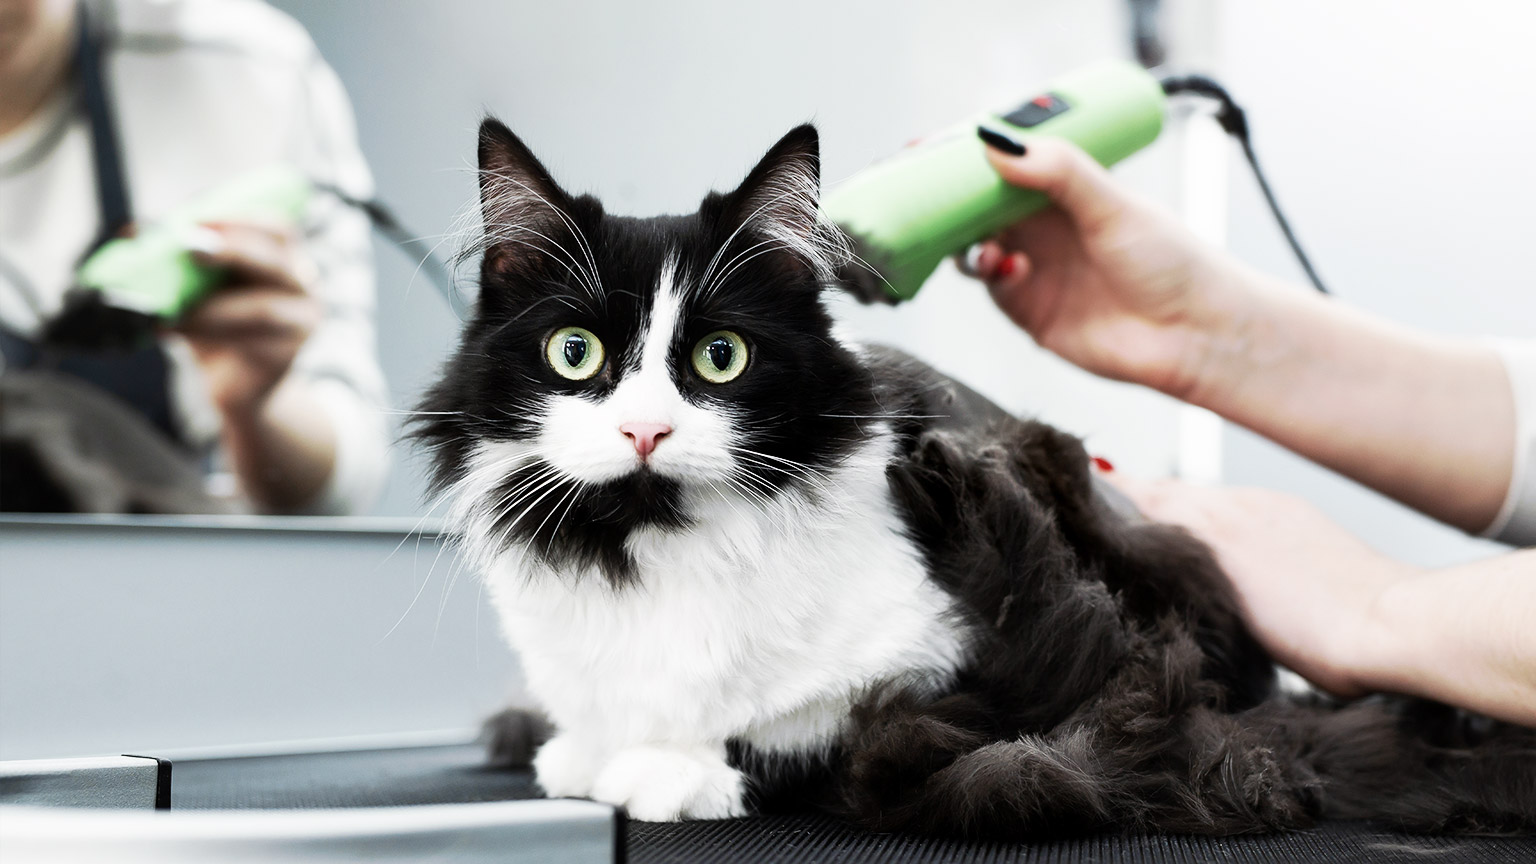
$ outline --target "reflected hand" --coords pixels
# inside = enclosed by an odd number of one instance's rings
[[[186,315],[175,327],[188,341],[207,382],[211,399],[228,422],[245,423],[254,419],[290,368],[299,350],[324,317],[323,305],[308,292],[313,265],[302,253],[292,233],[245,224],[215,223],[203,226],[209,230],[210,248],[195,253],[200,264],[225,269],[227,280]]]

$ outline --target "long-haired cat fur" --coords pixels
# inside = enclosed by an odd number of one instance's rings
[[[1536,732],[1422,702],[1384,697],[1346,704],[1276,694],[1272,664],[1241,622],[1231,588],[1207,548],[1183,532],[1143,520],[1096,484],[1079,441],[1040,423],[1019,419],[908,356],[842,339],[822,303],[859,264],[840,233],[820,220],[818,135],[809,125],[788,132],[733,192],[708,195],[694,214],[643,219],[607,215],[596,198],[567,194],[514,134],[488,119],[479,137],[482,234],[479,303],[418,420],[464,556],[481,573],[547,722],[521,711],[502,717],[500,750],[507,761],[530,760],[546,793],[612,802],[639,819],[723,818],[785,803],[825,808],[871,829],[1004,839],[1112,829],[1235,835],[1304,826],[1321,817],[1374,818],[1421,831],[1524,832],[1536,828]]]

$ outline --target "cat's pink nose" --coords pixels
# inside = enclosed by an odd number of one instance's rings
[[[669,425],[657,423],[629,422],[620,425],[619,431],[631,439],[637,453],[642,460],[646,459],[654,450],[659,440],[672,432],[673,428]]]

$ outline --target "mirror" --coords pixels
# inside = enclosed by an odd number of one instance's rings
[[[249,26],[273,47],[257,74],[209,51],[174,69],[197,107],[198,124],[181,122],[163,84],[171,56],[150,36],[165,11],[126,1],[88,5],[109,29],[101,75],[111,88],[133,212],[181,219],[193,228],[172,238],[244,290],[267,289],[278,325],[303,333],[297,349],[283,333],[234,357],[197,335],[198,327],[242,339],[240,308],[202,321],[197,304],[154,358],[123,350],[98,360],[93,380],[126,378],[138,418],[109,410],[47,376],[5,386],[3,487],[6,509],[69,510],[42,478],[64,476],[77,484],[76,509],[118,512],[254,512],[412,517],[431,513],[420,456],[400,439],[415,401],[456,339],[458,319],[415,256],[393,248],[347,200],[378,197],[435,256],[447,259],[474,236],[474,129],[487,110],[508,123],[572,190],[596,192],[611,212],[690,212],[709,189],[730,186],[786,129],[813,117],[822,130],[824,183],[834,183],[904,143],[975,111],[1018,101],[1022,91],[1082,62],[1127,53],[1120,0],[1060,7],[1053,4],[833,4],[796,0],[755,8],[672,2],[659,6],[609,3],[599,16],[565,4],[436,3],[391,5],[385,15],[367,1],[270,3],[304,29],[326,63],[316,63],[303,36],[277,15],[206,23],[212,42]],[[899,310],[839,306],[853,330],[902,345],[1002,403],[1095,436],[1124,463],[1163,470],[1175,453],[1175,411],[1152,397],[1090,379],[1045,356],[993,308],[982,289],[945,266],[915,302]],[[0,288],[0,319],[33,336],[38,332],[37,293],[55,310],[99,230],[67,214],[99,211],[88,127],[79,102],[45,93],[0,150],[0,202],[36,201],[28,227],[5,227]],[[194,212],[273,160],[297,163],[309,183],[302,231],[273,237]],[[1161,143],[1126,166],[1121,175],[1157,197],[1172,198],[1173,153]],[[964,330],[995,346],[1005,362],[974,370],[953,335]],[[285,349],[304,387],[281,375],[252,401],[249,372],[269,374]],[[23,188],[17,179],[53,158],[53,139],[65,142],[75,160]],[[243,202],[264,226],[292,200]],[[65,92],[89,101],[76,63],[59,71]],[[319,309],[296,302],[290,281],[321,299]],[[156,434],[184,439],[181,453],[149,443]],[[458,272],[458,291],[473,296],[473,265]],[[69,3],[9,2],[37,14]],[[54,230],[65,236],[43,256],[39,238]],[[7,361],[8,383],[36,364]],[[72,31],[53,31],[56,46],[75,47]],[[1132,409],[1139,419],[1133,431],[1114,420]],[[119,462],[79,464],[81,452]],[[228,99],[235,86],[250,88],[248,98]],[[986,17],[994,27],[953,26]],[[1042,16],[1072,21],[1041,29]],[[76,413],[55,420],[61,400]],[[19,224],[16,203],[0,213]],[[276,424],[289,434],[262,438]]]

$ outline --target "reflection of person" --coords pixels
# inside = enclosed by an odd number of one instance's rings
[[[1536,341],[1493,345],[1416,333],[1255,273],[1192,239],[1173,219],[1116,187],[1103,169],[1069,143],[1038,139],[1018,158],[989,148],[989,158],[1006,181],[1048,193],[1058,206],[1016,225],[982,246],[971,267],[989,286],[997,304],[1046,348],[1096,374],[1144,384],[1217,413],[1450,525],[1520,545],[1536,545]],[[1130,480],[1110,473],[1150,517],[1183,525],[1211,545],[1234,580],[1252,627],[1278,659],[1324,688],[1345,695],[1385,689],[1427,696],[1526,724],[1536,720],[1536,548],[1444,570],[1416,569],[1374,552],[1306,503],[1277,493]]]
[[[37,366],[37,358],[57,356],[34,345],[42,324],[58,311],[76,265],[104,233],[131,233],[131,225],[112,225],[114,187],[132,201],[132,218],[148,221],[212,187],[280,161],[359,199],[369,198],[371,179],[357,146],[346,94],[298,24],[255,0],[120,0],[77,6],[74,0],[0,0],[0,323],[5,326],[6,370]],[[195,243],[207,263],[224,267],[228,279],[145,355],[70,358],[55,364],[131,403],[136,412],[194,454],[219,443],[224,459],[255,508],[271,511],[341,512],[361,508],[376,494],[386,463],[382,378],[375,355],[371,258],[367,217],[327,197],[316,195],[303,226],[208,224]],[[81,41],[79,25],[88,18],[96,33],[114,123],[101,123],[81,66],[92,40]],[[115,126],[123,183],[116,188],[98,134],[102,125]]]

